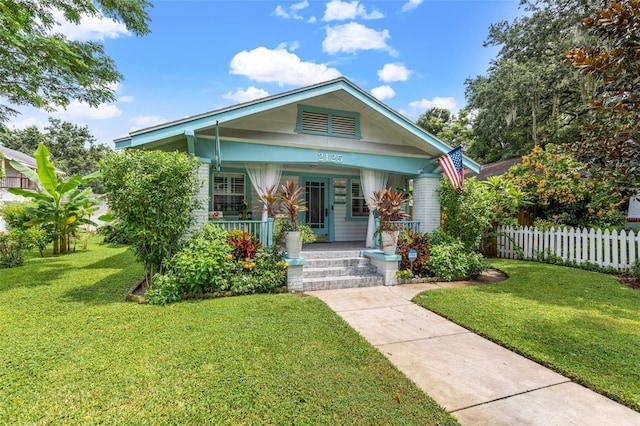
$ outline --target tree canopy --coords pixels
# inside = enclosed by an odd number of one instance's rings
[[[582,138],[569,145],[575,156],[602,175],[610,177],[617,189],[627,193],[635,191],[640,185],[640,92],[640,0],[630,0],[623,2],[614,2],[583,21],[593,38],[593,42],[571,50],[567,54],[567,59],[597,88],[588,100],[589,114],[583,130]]]
[[[462,145],[466,147],[472,142],[474,137],[468,109],[463,109],[456,115],[447,109],[434,107],[429,109],[418,118],[416,124],[443,141],[453,146]]]
[[[522,0],[521,5],[527,13],[511,22],[501,22],[491,26],[485,46],[499,46],[500,50],[486,74],[466,81],[466,95],[469,107],[477,112],[473,127],[476,137],[467,150],[468,154],[484,163],[496,161],[526,154],[536,145],[551,143],[561,144],[574,141],[580,134],[580,118],[585,112],[584,103],[593,87],[570,67],[565,58],[566,51],[580,43],[587,42],[590,37],[581,22],[598,8],[600,0]]]
[[[113,85],[122,79],[112,58],[105,54],[103,45],[99,42],[70,40],[56,29],[60,19],[78,25],[84,16],[104,17],[124,24],[128,30],[137,35],[143,35],[150,32],[148,25],[149,17],[147,10],[152,4],[147,0],[129,0],[125,1],[103,0],[21,0],[21,1],[0,1],[0,100],[0,128],[13,116],[19,114],[15,106],[32,106],[49,111],[66,106],[73,100],[79,100],[93,106],[115,100]]]

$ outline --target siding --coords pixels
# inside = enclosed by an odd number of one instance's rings
[[[414,216],[413,220],[420,222],[420,232],[424,233],[432,231],[440,226],[440,205],[439,196],[437,192],[440,184],[440,179],[435,177],[431,178],[423,177],[414,179],[413,202],[413,212]]]
[[[366,238],[367,225],[367,221],[346,221],[347,212],[345,204],[334,205],[334,226],[335,232],[334,234],[336,242],[351,241],[360,241],[364,242]]]

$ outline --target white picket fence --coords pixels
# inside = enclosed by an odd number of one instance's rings
[[[547,259],[552,255],[566,262],[574,262],[579,265],[587,262],[604,267],[610,267],[623,271],[633,266],[640,256],[640,233],[636,234],[632,231],[617,231],[586,229],[562,228],[542,231],[534,227],[498,227],[497,247],[498,257],[517,259]]]

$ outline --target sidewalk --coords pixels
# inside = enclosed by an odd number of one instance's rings
[[[322,300],[382,353],[401,371],[437,402],[459,420],[462,425],[617,425],[640,425],[640,413],[630,409],[573,382],[569,379],[485,339],[411,302],[415,295],[426,289],[440,288],[447,283],[430,284],[426,283],[386,287],[374,287],[315,291],[307,293]]]

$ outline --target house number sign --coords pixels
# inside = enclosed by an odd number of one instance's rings
[[[344,155],[335,153],[327,152],[318,152],[318,162],[325,162],[342,163],[343,161],[343,156]]]

